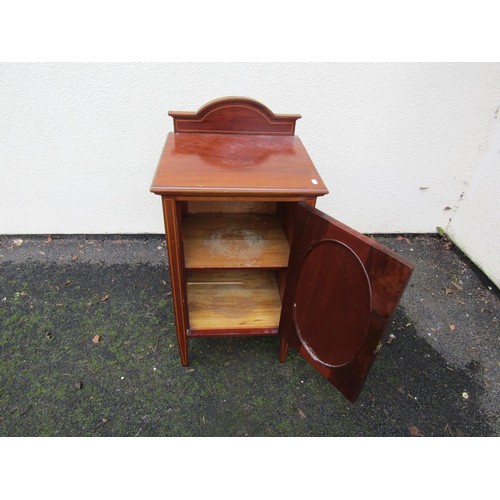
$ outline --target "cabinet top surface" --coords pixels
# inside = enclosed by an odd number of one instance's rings
[[[263,196],[276,197],[296,196],[313,197],[320,196],[329,193],[298,136],[243,135],[184,133],[169,133],[151,186],[152,193],[165,195],[216,196]]]

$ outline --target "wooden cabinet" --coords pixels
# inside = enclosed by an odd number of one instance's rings
[[[357,398],[373,361],[385,329],[411,275],[413,265],[393,252],[314,208],[317,197],[325,195],[328,191],[295,131],[295,122],[301,115],[276,115],[259,102],[245,98],[223,98],[207,104],[195,112],[169,112],[174,121],[174,132],[168,135],[151,187],[151,192],[161,195],[169,260],[178,345],[182,364],[188,366],[188,338],[200,336],[240,335],[279,335],[281,339],[279,359],[284,362],[289,344],[350,400]]]

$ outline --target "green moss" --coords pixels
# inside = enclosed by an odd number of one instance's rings
[[[381,434],[379,427],[392,425],[395,433],[407,433],[407,427],[397,429],[392,423],[402,407],[407,412],[410,404],[414,421],[433,420],[444,404],[453,409],[453,402],[435,397],[420,410],[405,395],[423,373],[420,367],[423,359],[435,359],[434,352],[408,329],[390,349],[382,350],[359,402],[355,406],[348,402],[295,352],[291,351],[285,364],[277,363],[278,338],[188,339],[191,365],[187,368],[180,366],[171,298],[160,281],[167,271],[153,266],[118,266],[76,265],[3,266],[0,275],[1,298],[9,297],[0,307],[0,435],[95,436],[292,436]],[[437,360],[427,372],[453,387],[448,377],[457,375]],[[419,358],[418,367],[412,371],[416,343],[422,352],[433,354],[432,358]],[[460,381],[460,394],[465,386],[473,394],[475,385],[468,379]],[[403,325],[413,321],[404,317],[395,319]],[[94,335],[101,335],[100,343],[91,342]],[[27,291],[13,302],[14,293]],[[107,301],[99,302],[105,293],[110,294]],[[397,369],[401,362],[406,370]]]

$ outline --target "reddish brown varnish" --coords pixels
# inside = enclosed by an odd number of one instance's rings
[[[244,97],[225,97],[211,102],[200,108],[196,113],[172,111],[168,114],[174,118],[174,132],[209,133],[256,135],[295,135],[295,121],[302,117],[298,115],[276,115],[260,102]]]
[[[295,348],[300,354],[352,402],[357,398],[366,378],[387,325],[411,276],[413,266],[400,256],[374,241],[315,209],[302,204],[297,204],[295,216],[296,226],[291,251],[279,330],[282,340],[280,359],[284,361],[288,344]]]
[[[181,362],[188,365],[188,338],[202,336],[279,334],[281,338],[280,361],[285,361],[288,344],[293,347],[352,402],[357,398],[373,361],[378,345],[412,272],[412,265],[386,248],[315,209],[316,198],[329,193],[299,138],[295,134],[295,122],[301,115],[276,115],[259,102],[247,98],[231,97],[210,102],[195,112],[169,112],[174,120],[174,132],[168,135],[150,190],[162,196],[173,300]]]
[[[299,138],[295,136],[237,135],[169,133],[151,188],[154,193],[189,197],[196,195],[201,196],[262,197],[266,199],[295,197],[299,198],[325,195],[328,191]]]

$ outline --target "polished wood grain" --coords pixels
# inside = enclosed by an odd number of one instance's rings
[[[188,365],[188,337],[230,335],[281,335],[279,361],[284,361],[290,345],[323,376],[352,401],[356,400],[365,381],[381,340],[412,272],[413,266],[403,258],[374,241],[315,209],[316,198],[329,193],[300,140],[295,134],[295,124],[300,115],[277,115],[253,99],[229,97],[210,102],[195,112],[169,112],[174,121],[174,132],[167,137],[150,190],[162,196],[178,342],[182,365]]]
[[[200,201],[196,200],[188,201],[187,206],[187,213],[249,213],[272,214],[276,214],[277,208],[277,202],[261,201],[242,201],[234,199],[230,201],[212,200],[207,201]]]
[[[284,361],[289,344],[320,373],[334,385],[351,401],[356,401],[376,355],[378,345],[404,291],[413,270],[413,265],[394,252],[314,208],[302,203],[295,206],[295,225],[279,330],[282,337],[280,352],[280,361]]]
[[[187,269],[220,268],[264,268],[271,269],[284,268],[288,265],[289,245],[282,224],[281,218],[273,215],[251,214],[193,214],[184,218],[183,225],[184,261]]]
[[[183,255],[183,246],[181,232],[182,216],[181,203],[167,197],[162,197],[162,202],[167,248],[168,253],[172,295],[173,299],[176,322],[176,332],[182,366],[188,366],[188,356],[187,336],[188,320],[187,300],[186,287],[186,274]]]
[[[295,124],[300,115],[276,115],[261,103],[247,98],[224,98],[209,103],[195,112],[170,112],[174,122],[174,133],[168,134],[150,190],[162,196],[178,342],[182,365],[188,364],[188,336],[211,335],[245,335],[276,334],[287,275],[286,266],[293,227],[291,209],[277,209],[304,200],[312,201],[328,192],[299,138],[295,136]],[[207,264],[207,252],[202,256],[203,241],[210,242],[211,236],[190,238],[190,220],[196,225],[196,216],[209,213],[223,214],[257,214],[280,215],[272,219],[275,228],[271,231],[239,218],[238,227],[247,240],[228,234],[218,242],[227,249],[236,243],[245,250],[235,262],[234,257],[238,252],[230,251],[228,257]],[[202,283],[188,285],[185,255],[189,266],[240,266],[257,265],[274,271],[255,269],[239,284],[216,284],[213,280],[226,280],[227,276],[212,274],[212,286],[223,304],[227,303],[225,316],[229,318],[240,317],[237,321],[214,320],[219,308],[218,301],[205,308],[213,292],[206,293],[207,285]],[[262,250],[262,255],[253,262],[250,253]],[[204,271],[189,271],[191,278],[197,279],[197,274]],[[188,308],[188,288],[192,300]],[[239,270],[218,272],[247,272]],[[201,288],[194,292],[192,286]],[[194,264],[190,263],[194,254]]]
[[[368,330],[372,302],[370,282],[365,267],[350,247],[340,241],[328,239],[317,242],[309,250],[302,262],[295,289],[293,316],[295,329],[302,345],[313,359],[324,366],[335,368],[351,362],[364,343]]]
[[[200,134],[185,133],[181,134],[169,133],[151,187],[153,193],[188,198],[194,196],[236,198],[250,199],[254,197],[270,201],[277,199],[314,198],[327,194],[328,190],[321,179],[302,143],[297,136],[267,136]]]
[[[168,114],[174,118],[174,132],[179,133],[205,133],[279,135],[293,135],[295,131],[295,124],[300,115],[277,115],[261,103],[253,99],[242,97],[225,97],[210,102],[202,107],[196,112],[172,111]]]
[[[277,334],[281,308],[281,302],[275,277],[273,271],[253,270],[226,270],[224,271],[188,271],[187,282],[187,292],[190,321],[190,335],[265,334]]]

